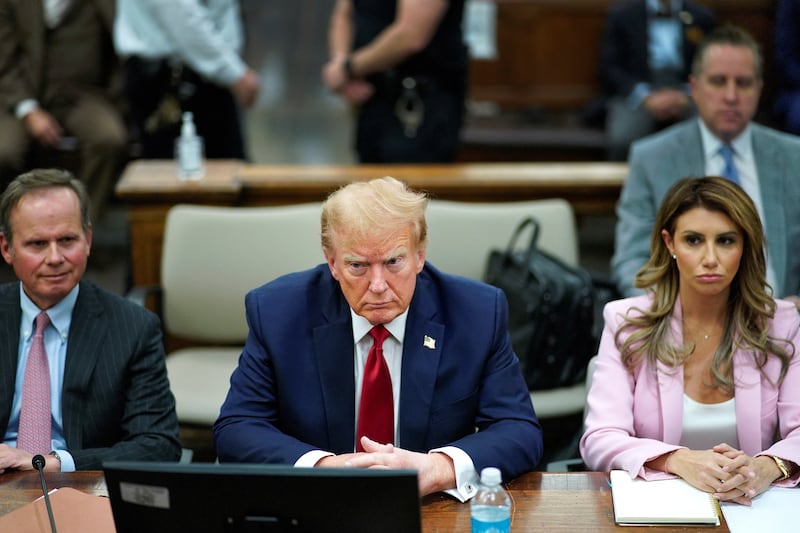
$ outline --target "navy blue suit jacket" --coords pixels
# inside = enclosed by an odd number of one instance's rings
[[[482,283],[442,273],[427,264],[419,276],[408,314],[403,351],[397,446],[420,453],[449,444],[460,448],[470,456],[478,472],[485,466],[498,466],[507,480],[535,468],[542,452],[542,435],[507,329],[507,303],[501,290]],[[217,452],[221,461],[291,464],[308,451],[320,449],[337,453],[353,453],[355,444],[355,409],[354,346],[350,309],[325,263],[310,270],[289,274],[250,292],[246,297],[246,311],[250,332],[214,431]],[[426,335],[436,340],[434,349],[422,345]]]

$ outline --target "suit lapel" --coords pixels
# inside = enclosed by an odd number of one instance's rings
[[[674,166],[675,172],[671,175],[675,176],[674,182],[684,177],[693,176],[699,177],[705,175],[705,158],[704,149],[700,132],[700,127],[697,120],[691,120],[685,124],[686,130],[685,134],[676,137],[678,144],[677,148],[669,159]],[[678,153],[677,157],[673,156]],[[670,182],[668,187],[672,185]]]
[[[19,337],[21,316],[20,297],[19,291],[20,284],[16,282],[3,286],[0,296],[0,403],[3,407],[0,411],[0,435],[4,435],[8,424],[13,399],[19,352]]]
[[[92,286],[82,282],[72,315],[67,347],[62,398],[62,410],[65,439],[69,446],[78,448],[82,447],[82,436],[79,430],[81,426],[80,419],[86,407],[80,402],[89,386],[109,328],[103,306],[99,300]]]
[[[753,456],[762,450],[760,425],[762,401],[761,388],[761,372],[753,365],[752,356],[738,349],[734,355],[733,360],[734,364],[733,369],[735,388],[735,406],[737,434],[739,441],[739,448],[749,455]]]
[[[327,323],[313,329],[313,344],[318,363],[320,384],[327,423],[328,441],[332,449],[338,453],[353,451],[355,443],[355,413],[354,342],[349,308],[340,293],[337,282],[333,281],[328,286],[328,293],[323,299],[322,311]]]
[[[407,449],[425,449],[431,408],[439,363],[446,342],[444,325],[436,320],[437,310],[427,277],[418,276],[417,286],[409,310],[403,347],[400,405],[398,418],[399,432],[399,445]]]
[[[657,366],[658,371],[657,376],[661,405],[663,425],[662,429],[663,441],[672,444],[678,444],[682,435],[683,411],[684,379],[683,366],[673,369],[658,361]],[[671,325],[671,329],[674,342],[681,343],[683,338],[682,327],[682,310],[679,298],[675,304]]]
[[[785,203],[785,192],[783,188],[783,176],[792,175],[792,169],[786,168],[787,164],[781,153],[765,136],[758,126],[754,124],[752,130],[753,153],[755,158],[764,217],[764,233],[769,236],[767,243],[770,259],[770,264],[775,274],[778,287],[773,288],[776,295],[781,296],[786,284],[787,244],[784,207]]]

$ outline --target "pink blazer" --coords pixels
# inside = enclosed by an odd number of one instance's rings
[[[650,365],[641,365],[631,373],[624,369],[614,337],[627,310],[636,307],[646,310],[651,304],[651,296],[639,296],[607,303],[604,310],[605,324],[587,403],[586,428],[580,444],[581,454],[589,469],[600,471],[622,469],[646,479],[661,479],[673,476],[644,467],[644,463],[664,453],[680,448],[683,410],[683,367],[672,369],[658,363],[657,374],[649,370]],[[756,368],[750,352],[739,350],[734,355],[735,406],[739,447],[750,456],[762,454],[774,455],[800,464],[800,315],[793,304],[778,299],[775,317],[768,327],[772,336],[792,340],[798,351],[792,359],[786,377],[778,389]],[[678,300],[672,320],[672,329],[676,339],[682,339],[681,305]],[[780,362],[772,356],[763,370],[774,383],[779,375]],[[798,485],[799,473],[779,485],[791,486]]]

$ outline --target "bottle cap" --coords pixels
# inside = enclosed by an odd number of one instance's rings
[[[195,126],[193,122],[193,113],[188,111],[183,113],[182,118],[182,122],[181,137],[196,137],[196,131]]]
[[[485,467],[481,472],[481,484],[488,485],[497,485],[501,483],[502,479],[501,473],[499,469],[495,467]]]

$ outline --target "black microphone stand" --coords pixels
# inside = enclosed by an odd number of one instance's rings
[[[43,493],[52,533],[57,533],[49,495],[43,470],[45,465],[45,458],[41,455],[37,454],[32,459],[32,465],[39,473]]]

